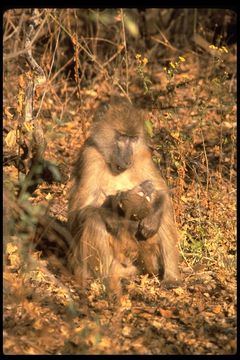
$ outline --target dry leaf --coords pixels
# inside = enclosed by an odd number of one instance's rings
[[[122,335],[125,337],[129,337],[130,336],[131,338],[131,327],[127,326],[123,326],[125,327],[122,329]]]
[[[10,266],[15,269],[18,269],[20,267],[21,263],[20,258],[18,254],[12,254],[8,256],[8,259],[10,263]]]
[[[146,284],[148,280],[148,274],[144,275],[141,277],[141,285],[143,288],[145,284]]]
[[[54,197],[49,193],[48,193],[45,198],[46,200],[50,200]]]
[[[213,310],[213,313],[217,314],[221,312],[222,310],[222,309],[221,305],[217,305],[213,308],[212,312]]]
[[[139,316],[140,317],[148,320],[149,319],[150,320],[151,319],[153,315],[145,312],[144,313],[140,313]]]
[[[154,328],[158,329],[162,329],[162,325],[163,326],[161,321],[153,320],[151,323]]]
[[[174,287],[173,292],[178,295],[183,295],[184,293],[184,289],[180,287],[176,288],[175,289]]]
[[[23,75],[20,75],[18,79],[18,83],[21,89],[22,88],[25,86],[25,80]]]
[[[108,349],[111,347],[111,339],[105,336],[104,335],[101,339],[100,343],[98,344],[98,348],[103,350]]]
[[[189,203],[189,199],[187,199],[184,195],[182,196],[181,197],[181,201],[183,201],[185,203]]]
[[[18,248],[15,244],[11,243],[8,243],[6,246],[6,250],[7,254],[11,254],[15,253],[18,249]]]
[[[5,139],[6,145],[9,147],[13,147],[16,143],[16,130],[10,130]]]
[[[27,121],[26,123],[26,120],[23,124],[27,131],[29,132],[33,131],[33,124],[31,122]]]
[[[11,120],[13,118],[13,114],[11,114],[9,110],[7,109],[9,108],[5,108],[4,112],[7,117],[7,118]]]
[[[162,316],[166,318],[170,318],[175,316],[174,315],[172,311],[171,310],[167,310],[160,308],[159,307],[159,311]]]
[[[132,306],[131,300],[129,299],[128,295],[122,295],[120,299],[120,303],[121,307],[126,309],[130,309]]]
[[[43,320],[44,319],[40,318],[34,321],[36,322],[33,323],[33,327],[37,330],[38,330],[42,329],[43,325]]]

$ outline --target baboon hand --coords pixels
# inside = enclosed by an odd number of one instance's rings
[[[171,277],[165,276],[164,277],[164,278],[162,282],[161,283],[161,287],[168,289],[170,289],[182,286],[183,282],[180,276]]]
[[[144,196],[152,197],[151,196],[154,190],[154,185],[153,187],[152,181],[148,180],[147,180],[143,182],[137,187],[139,188],[139,192],[142,192]]]
[[[143,219],[139,224],[138,229],[138,231],[136,235],[139,240],[142,240],[147,239],[151,237],[155,234],[156,234],[159,228],[160,224],[160,219],[159,219],[155,216],[152,214]]]

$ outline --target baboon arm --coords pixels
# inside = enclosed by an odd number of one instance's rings
[[[152,162],[150,153],[146,148],[138,154],[138,156],[132,168],[118,175],[117,179],[113,176],[99,151],[92,146],[86,148],[81,153],[77,162],[79,165],[78,177],[75,173],[75,183],[72,188],[70,196],[70,209],[81,209],[87,206],[92,205],[97,207],[101,206],[109,195],[116,195],[117,192],[122,192],[130,190],[147,180],[151,180],[155,189],[162,189],[166,187],[164,181],[160,178],[157,170]],[[142,171],[138,171],[141,167]]]
[[[99,210],[99,214],[100,214],[104,224],[105,224],[106,228],[107,231],[114,236],[117,236],[121,225],[119,217],[111,210],[113,209],[109,209],[102,207],[100,207]]]
[[[161,224],[163,215],[165,210],[166,196],[167,196],[165,192],[161,191],[159,191],[155,196],[154,202],[153,203],[152,208],[148,216],[143,219],[140,223],[138,228],[137,237],[140,240],[147,239],[151,237],[157,233]]]
[[[101,154],[93,147],[88,147],[82,152],[81,152],[76,164],[79,165],[78,173],[75,176],[70,195],[69,202],[70,216],[71,218],[71,212],[78,211],[88,206],[92,206],[96,207],[101,206],[105,199],[105,195],[101,188],[101,182],[97,181],[99,178],[104,180],[105,174],[107,172],[106,165],[103,160]]]
[[[116,179],[111,173],[101,154],[93,147],[89,147],[82,152],[79,161],[80,167],[78,177],[75,176],[75,182],[72,187],[69,202],[69,207],[71,211],[75,209],[81,209],[87,206],[91,205],[99,208],[104,202],[108,196],[113,195],[115,196],[118,192],[122,192],[131,189],[135,186],[139,185],[142,180],[138,182],[138,178],[132,176],[132,171],[128,172],[128,171],[121,173]]]
[[[161,220],[157,214],[157,213],[150,215],[145,218],[140,222],[136,236],[138,240],[145,240],[151,237],[156,234],[159,228]]]

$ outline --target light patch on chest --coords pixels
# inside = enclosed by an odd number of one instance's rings
[[[108,176],[105,176],[104,182],[102,182],[101,191],[105,196],[106,197],[110,195],[114,195],[119,191],[126,191],[133,188],[136,184],[132,181],[129,175],[129,171],[127,171],[117,176],[113,176],[112,174],[108,174]]]

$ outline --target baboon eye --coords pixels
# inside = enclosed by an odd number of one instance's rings
[[[138,138],[138,136],[134,136],[131,138],[133,142],[137,142]]]
[[[126,139],[128,136],[124,134],[119,133],[118,136],[118,140],[122,141],[126,140]]]
[[[131,220],[136,221],[134,220],[138,220],[137,214],[132,214],[131,216]]]

